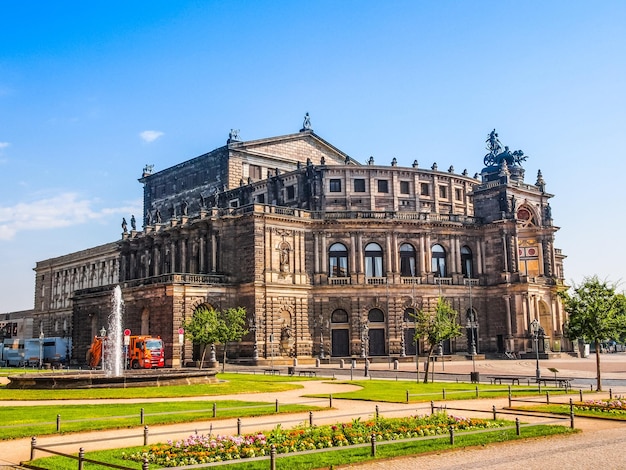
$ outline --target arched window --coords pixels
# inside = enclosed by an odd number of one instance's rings
[[[431,248],[432,256],[432,265],[431,270],[436,277],[446,277],[447,272],[446,267],[446,253],[444,248],[441,245],[437,244]]]
[[[405,243],[400,246],[400,266],[401,276],[408,277],[416,277],[416,262],[415,249],[411,244]]]
[[[414,308],[413,307],[409,307],[404,310],[404,322],[416,322],[415,318],[416,312]]]
[[[474,277],[472,252],[468,246],[463,246],[461,249],[461,255],[462,273],[464,277],[468,278],[472,278]]]
[[[329,277],[348,277],[348,252],[346,246],[341,243],[335,243],[329,247]]]
[[[331,315],[331,322],[334,323],[348,323],[348,314],[345,310],[341,309],[336,309]]]
[[[384,322],[385,320],[384,314],[381,309],[375,308],[371,310],[370,310],[368,314],[368,321],[371,323],[377,323]]]
[[[369,243],[365,248],[365,273],[366,277],[383,277],[383,254],[382,249],[379,244],[373,243]]]

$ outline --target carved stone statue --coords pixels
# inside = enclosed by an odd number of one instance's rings
[[[124,233],[127,233],[127,223],[125,218],[123,217],[121,225],[122,228]]]
[[[136,220],[134,215],[131,215],[130,224],[131,222],[131,230],[136,231]]]
[[[161,223],[162,221],[162,219],[161,214],[159,209],[157,208],[155,212],[155,217],[156,223]]]
[[[311,124],[309,113],[307,112],[305,115],[303,123],[303,126],[300,132],[308,131],[309,130],[313,130]]]
[[[183,200],[181,204],[181,212],[183,216],[187,216],[188,214],[188,202],[185,200]]]

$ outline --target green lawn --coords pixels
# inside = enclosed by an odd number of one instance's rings
[[[438,382],[425,384],[408,381],[374,380],[362,380],[356,381],[336,382],[342,384],[347,384],[361,386],[360,390],[349,392],[333,394],[333,398],[401,403],[405,403],[407,398],[407,389],[409,394],[409,402],[418,402],[473,399],[477,398],[476,384],[448,382]],[[508,385],[491,385],[483,384],[478,386],[478,398],[508,397]],[[519,396],[538,395],[538,389],[525,386],[511,386],[512,396]],[[548,389],[551,394],[565,394],[564,389],[541,387],[543,395]]]
[[[55,434],[57,415],[60,415],[60,424],[61,432],[76,432],[141,426],[141,409],[144,409],[144,425],[168,424],[209,420],[213,418],[213,401],[172,401],[164,402],[64,405],[54,406],[2,407],[3,420],[0,429],[0,439],[8,439]],[[224,400],[216,402],[216,419],[269,415],[275,413],[275,403]],[[323,409],[315,406],[279,404],[279,412],[284,413]]]
[[[115,388],[60,390],[25,390],[9,389],[4,386],[0,386],[0,400],[48,400],[113,398],[117,399],[132,398],[158,398],[224,395],[257,392],[277,392],[301,388],[298,384],[288,383],[309,380],[313,379],[302,377],[294,377],[274,375],[224,373],[220,373],[216,376],[220,382],[215,384],[201,384],[155,387]]]
[[[492,443],[572,433],[577,432],[562,426],[554,426],[540,425],[522,429],[521,436],[517,436],[514,430],[497,430],[468,435],[461,433],[456,434],[454,447],[450,445],[448,436],[444,436],[440,439],[431,439],[408,442],[402,442],[384,445],[378,444],[375,458],[371,456],[369,447],[353,449],[341,449],[320,453],[289,456],[282,454],[276,459],[276,469],[299,470],[321,468],[328,468],[332,466],[345,465],[360,462],[433,452],[443,452],[447,450],[486,445]],[[92,452],[86,454],[87,458],[127,467],[140,469],[142,464],[121,459],[122,452],[135,452],[144,448],[142,447]],[[52,470],[75,470],[77,461],[59,457],[50,457],[38,459],[30,463]],[[266,470],[269,466],[269,460],[254,462],[245,462],[229,465],[228,470]],[[149,468],[160,468],[152,465]]]

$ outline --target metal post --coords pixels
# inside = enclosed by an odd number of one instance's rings
[[[579,391],[579,399],[581,403],[583,400],[583,392],[581,388]]]
[[[37,445],[37,441],[36,437],[33,436],[31,439],[31,446],[30,459],[31,461],[35,459],[35,450]]]
[[[431,401],[431,414],[434,414],[434,401]]]
[[[546,394],[546,404],[549,405],[550,403],[550,399],[549,392],[547,389]]]
[[[310,427],[313,427],[313,412],[311,411],[309,411],[309,423]]]
[[[494,420],[496,420],[497,419],[496,406],[494,405],[492,405],[493,419]]]
[[[333,398],[331,393],[329,396],[329,408],[332,408],[333,406]]]
[[[272,443],[270,450],[270,470],[276,470],[276,446],[273,444]]]
[[[511,385],[509,385],[508,388],[508,405],[510,409],[512,402]]]
[[[476,397],[477,398],[479,398],[479,389],[477,385],[475,389]]]
[[[519,418],[516,418],[515,421],[516,431],[516,435],[519,436],[521,435],[520,424]]]
[[[450,440],[450,445],[454,445],[454,438],[455,438],[454,434],[454,430],[453,426],[449,426]]]
[[[149,468],[149,462],[147,457],[144,457],[142,464],[142,470],[148,470]]]
[[[57,414],[56,421],[56,432],[59,433],[60,433],[61,427],[61,415],[59,414]]]
[[[144,426],[144,430],[143,437],[144,442],[143,445],[146,446],[148,445],[148,439],[149,431],[148,426]]]
[[[443,400],[446,400],[446,393],[445,389],[446,388],[442,389],[442,396]]]
[[[275,413],[279,413],[279,403],[277,398],[275,401]]]
[[[611,400],[613,399],[612,390],[610,387],[609,392],[609,399]]]
[[[570,397],[570,425],[571,429],[574,429],[574,408],[572,399]]]
[[[241,435],[241,418],[238,418],[237,421],[237,435]]]
[[[143,425],[145,424],[145,417],[144,408],[141,408],[140,411],[140,424]]]
[[[78,457],[78,470],[83,470],[84,464],[84,448],[81,447],[79,450]]]
[[[215,418],[216,418],[217,412],[217,405],[215,401],[212,406],[212,417]]]
[[[375,407],[375,418],[377,422],[379,418],[379,407],[377,404]]]
[[[371,438],[371,456],[374,457],[376,456],[376,437],[375,433],[372,433]]]
[[[409,401],[409,390],[406,390],[406,402],[408,405]]]

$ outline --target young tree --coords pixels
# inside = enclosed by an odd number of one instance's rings
[[[249,332],[245,327],[246,321],[246,310],[242,307],[238,307],[236,308],[230,308],[220,313],[219,343],[223,345],[223,355],[222,372],[226,371],[225,370],[227,343],[239,341]]]
[[[452,307],[449,302],[439,296],[434,314],[422,309],[417,312],[414,316],[416,321],[415,334],[414,338],[416,342],[420,339],[425,339],[429,345],[428,358],[425,369],[424,383],[428,383],[428,375],[430,360],[436,347],[442,342],[449,339],[457,337],[461,335],[461,329],[460,325],[456,323],[457,313]]]
[[[186,336],[193,342],[202,345],[202,352],[200,366],[201,368],[204,364],[207,347],[219,341],[219,324],[220,322],[218,313],[215,309],[205,306],[201,306],[195,311],[193,316],[183,326]]]
[[[597,390],[602,391],[600,352],[600,343],[605,340],[617,338],[623,335],[626,331],[626,306],[624,300],[624,296],[615,292],[615,285],[599,280],[597,276],[584,278],[582,285],[573,288],[573,294],[563,290],[559,294],[563,301],[565,311],[570,315],[565,327],[565,331],[568,337],[572,340],[582,339],[586,342],[593,342],[595,346],[596,362]]]

